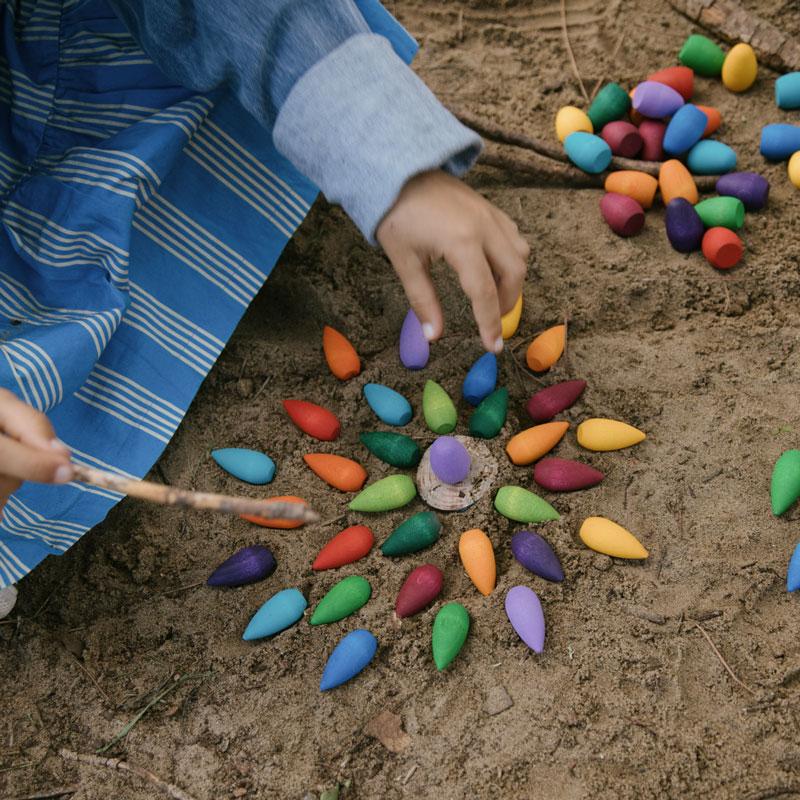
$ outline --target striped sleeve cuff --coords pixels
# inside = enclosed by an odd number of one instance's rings
[[[353,36],[306,72],[293,87],[277,118],[273,133],[275,147],[320,188],[330,202],[340,204],[370,242],[375,245],[375,230],[410,177],[438,167],[460,177],[473,165],[482,147],[480,138],[445,109],[427,87],[397,55],[384,37],[372,33]]]

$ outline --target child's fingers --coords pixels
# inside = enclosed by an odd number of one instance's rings
[[[54,451],[47,451],[29,446],[4,435],[0,435],[0,473],[7,477],[37,482],[52,483],[65,483],[73,479],[73,469],[65,453]]]
[[[424,334],[429,341],[434,341],[441,336],[443,328],[443,320],[441,308],[428,270],[416,254],[411,252],[400,258],[392,259],[397,274],[403,287],[410,305],[422,325]]]
[[[501,314],[508,313],[513,307],[521,293],[526,271],[526,263],[520,256],[506,235],[498,227],[488,233],[485,244],[485,250],[497,283],[497,290]]]
[[[8,390],[0,389],[0,430],[23,443],[36,448],[59,451],[66,456],[67,450],[56,438],[54,430],[46,416],[21,400]]]
[[[526,263],[530,255],[530,247],[526,240],[520,235],[518,226],[509,216],[499,209],[495,207],[493,210],[498,223],[502,228],[507,237],[517,253]]]
[[[503,344],[501,333],[500,308],[496,285],[491,269],[481,248],[476,246],[453,251],[445,256],[446,260],[457,273],[463,290],[472,303],[473,313],[476,320],[485,349],[490,352],[498,353],[502,350]]]
[[[10,495],[21,486],[21,481],[0,475],[0,519],[2,516],[2,511]]]

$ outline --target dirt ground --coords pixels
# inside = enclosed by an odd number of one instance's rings
[[[524,572],[509,553],[513,526],[492,512],[488,498],[466,513],[447,516],[441,541],[420,556],[388,561],[375,550],[366,560],[336,572],[312,574],[310,564],[321,544],[358,514],[329,525],[288,532],[258,530],[243,521],[124,503],[74,548],[22,581],[18,624],[0,626],[0,797],[9,798],[67,785],[76,800],[160,797],[153,785],[111,769],[64,762],[60,747],[89,754],[106,743],[177,675],[189,676],[150,709],[123,742],[109,750],[179,786],[194,798],[312,798],[342,783],[341,798],[759,798],[800,796],[798,600],[784,591],[785,565],[800,534],[797,510],[776,521],[769,511],[768,476],[780,451],[799,445],[800,205],[782,165],[766,166],[757,151],[760,126],[792,117],[773,105],[773,73],[762,68],[756,86],[742,97],[700,78],[697,98],[723,110],[721,138],[737,149],[742,167],[760,170],[773,182],[769,209],[746,217],[744,263],[726,275],[712,269],[700,255],[680,256],[666,242],[661,207],[649,212],[644,233],[626,241],[613,236],[599,217],[599,191],[531,187],[511,175],[478,168],[469,181],[514,218],[533,246],[522,324],[510,350],[569,314],[569,353],[543,382],[523,373],[505,353],[500,378],[513,395],[507,429],[492,445],[501,463],[499,482],[531,486],[531,469],[511,467],[501,450],[509,435],[526,425],[524,402],[535,387],[566,378],[584,378],[590,387],[566,419],[611,415],[645,429],[649,439],[630,451],[594,455],[579,451],[571,429],[556,454],[582,458],[608,473],[605,483],[585,493],[548,497],[563,517],[540,528],[562,560],[567,580],[553,585]],[[319,201],[232,339],[153,476],[196,489],[259,492],[223,475],[207,454],[215,446],[262,448],[278,461],[274,492],[302,494],[328,519],[343,512],[348,498],[324,486],[302,463],[301,454],[318,448],[362,459],[373,480],[391,472],[358,445],[358,432],[379,427],[359,393],[364,381],[384,381],[410,397],[418,411],[407,432],[430,442],[419,412],[424,379],[439,380],[454,396],[480,348],[464,299],[444,267],[436,272],[449,326],[423,374],[400,367],[395,342],[407,305],[384,257],[367,246],[341,212]],[[550,137],[556,108],[581,101],[560,37],[558,3],[404,0],[389,5],[423,45],[416,68],[446,102],[520,131]],[[572,45],[587,85],[606,74],[627,85],[672,62],[691,25],[658,0],[572,0],[568,5]],[[314,629],[304,621],[271,641],[241,642],[241,630],[265,598],[282,587],[298,586],[313,604],[345,573],[368,577],[374,597],[354,618]],[[451,669],[437,674],[429,648],[435,608],[399,624],[391,614],[396,593],[409,568],[426,560],[445,570],[444,599],[463,602],[473,619],[468,643]],[[376,660],[356,681],[322,696],[317,687],[325,658],[344,631],[367,626],[381,642]],[[279,569],[264,583],[216,592],[198,583],[236,547],[264,541],[276,554]],[[651,553],[642,565],[613,560],[585,549],[576,537],[583,518],[606,514],[635,532]],[[537,657],[522,644],[505,619],[502,599],[517,582],[532,586],[541,596],[548,626],[545,652]],[[498,588],[488,599],[477,594],[457,560],[457,536],[469,527],[483,527],[497,548]],[[286,397],[310,398],[339,412],[344,425],[340,441],[319,447],[290,426],[279,404]],[[347,332],[366,361],[363,376],[342,386],[323,367],[319,334],[327,322]],[[407,737],[393,753],[364,728],[385,709],[400,716]],[[789,1],[751,2],[752,8],[797,35],[800,19]],[[423,508],[418,500],[411,508],[370,519],[379,542],[409,513]],[[731,680],[695,621],[699,621],[745,687]],[[466,431],[467,410],[462,401],[459,432]],[[626,37],[613,62],[609,56],[622,33]]]

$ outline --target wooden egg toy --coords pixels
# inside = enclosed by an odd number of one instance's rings
[[[578,131],[589,133],[594,133],[594,129],[591,121],[588,115],[581,109],[574,106],[563,106],[557,113],[555,121],[556,134],[559,142],[563,143],[566,138],[571,134]]]
[[[355,461],[338,455],[323,453],[312,453],[303,456],[304,461],[311,470],[329,485],[344,492],[352,492],[359,491],[363,486],[367,478],[366,470]]]
[[[387,425],[398,426],[404,426],[411,420],[413,412],[410,404],[404,396],[389,387],[379,383],[368,383],[363,388],[364,397],[376,416]]]
[[[677,56],[681,64],[691,68],[696,73],[705,77],[716,77],[721,74],[725,56],[723,50],[714,42],[704,35],[693,34],[688,37]]]
[[[626,448],[637,444],[646,438],[646,434],[632,426],[620,421],[603,418],[594,418],[582,422],[577,429],[577,441],[584,448],[595,451],[612,451]]]
[[[679,93],[686,102],[690,100],[693,94],[694,84],[694,72],[691,68],[684,66],[673,66],[658,71],[648,76],[646,81],[653,81],[665,84]]]
[[[523,296],[520,294],[512,309],[501,317],[501,323],[502,339],[507,340],[514,336],[518,328],[520,323],[523,304]]]
[[[430,464],[435,475],[442,481],[449,484],[457,484],[464,480],[470,472],[471,458],[463,444],[453,437],[447,436],[441,436],[434,441],[430,448]]]
[[[800,188],[800,152],[799,152],[792,155],[788,163],[788,176],[791,182],[796,188]]]
[[[744,249],[742,241],[733,231],[726,227],[711,227],[706,232],[702,241],[702,250],[705,257],[712,266],[723,270],[732,268],[741,260]]]
[[[633,95],[633,108],[645,117],[660,119],[671,116],[684,104],[684,99],[680,94],[669,86],[655,81],[645,81],[635,87]]]
[[[692,204],[682,197],[676,197],[667,204],[665,217],[666,233],[672,247],[678,252],[687,253],[700,249],[705,231],[705,225]]]
[[[614,120],[621,119],[628,111],[631,105],[630,97],[621,86],[616,83],[608,83],[599,91],[589,107],[587,114],[592,124],[594,131],[599,131],[608,123]]]
[[[769,193],[769,182],[762,176],[753,172],[735,172],[721,176],[716,183],[716,190],[719,195],[730,196],[737,198],[742,201],[744,208],[748,211],[756,211],[761,209],[766,205]]]
[[[506,451],[512,463],[518,466],[527,465],[540,458],[554,448],[564,436],[569,427],[569,423],[565,421],[558,421],[544,423],[527,429],[513,436],[506,445]]]
[[[628,158],[634,158],[641,150],[643,141],[636,126],[629,122],[622,120],[617,120],[606,124],[601,131],[601,136],[611,149],[612,154]]]
[[[760,151],[763,156],[770,160],[778,161],[787,159],[800,149],[800,126],[786,123],[768,124],[762,128],[760,144]]]
[[[652,207],[658,186],[658,182],[656,178],[644,172],[633,170],[619,170],[609,174],[605,180],[604,187],[606,192],[625,195],[633,199],[644,209],[648,209]]]
[[[471,529],[461,535],[459,543],[459,555],[466,572],[472,582],[481,594],[488,597],[494,589],[496,584],[496,564],[494,552],[491,541],[481,529]]]
[[[738,198],[729,196],[719,196],[705,199],[695,206],[695,210],[707,228],[716,227],[725,227],[736,231],[743,226],[745,216],[744,204]]]
[[[686,159],[687,166],[692,173],[698,175],[712,175],[730,172],[736,168],[737,158],[735,151],[727,145],[716,140],[704,139],[695,144],[688,152]]]
[[[667,126],[663,141],[663,150],[670,155],[679,155],[685,153],[697,143],[703,136],[708,123],[708,118],[705,113],[693,104],[687,103],[678,110],[671,119]]]
[[[694,206],[698,202],[699,196],[696,184],[691,174],[681,162],[675,159],[671,159],[662,164],[659,171],[659,186],[662,198],[665,205],[677,197],[682,197]]]
[[[664,157],[663,146],[663,140],[667,126],[661,121],[644,119],[639,126],[639,132],[643,142],[643,148],[640,156],[643,160],[650,161],[662,161]]]
[[[573,380],[558,383],[540,390],[533,394],[526,405],[526,409],[530,417],[536,422],[549,422],[555,416],[573,405],[581,395],[586,387],[586,382],[581,380]]]
[[[796,71],[779,76],[775,82],[775,97],[777,106],[782,109],[789,110],[800,109],[800,72]]]
[[[556,363],[563,353],[566,342],[566,326],[562,324],[549,328],[535,337],[527,349],[526,354],[526,364],[532,371],[539,372],[546,371]]]
[[[351,343],[343,334],[328,325],[323,328],[323,349],[326,361],[333,375],[339,379],[344,381],[356,376],[360,373],[361,369],[360,359],[355,349]]]
[[[579,536],[586,546],[598,552],[614,557],[626,559],[644,559],[648,557],[648,552],[634,535],[618,524],[604,517],[590,517],[585,520],[580,529]]]
[[[722,124],[722,119],[720,111],[716,108],[698,104],[697,108],[701,110],[706,116],[708,121],[703,134],[704,138],[713,134]]]
[[[332,441],[338,438],[341,428],[338,418],[330,411],[318,405],[307,401],[290,399],[283,401],[283,405],[292,422],[302,431],[313,438],[324,441]]]
[[[611,162],[612,152],[608,144],[599,136],[582,132],[574,132],[564,142],[564,148],[570,160],[580,169],[590,174],[596,174],[605,170]]]
[[[758,66],[756,55],[751,45],[744,43],[738,43],[728,52],[724,60],[721,71],[722,82],[731,92],[743,92],[750,88],[757,78]]]
[[[409,370],[421,370],[427,365],[430,353],[430,345],[423,331],[423,327],[413,309],[409,309],[402,326],[399,341],[399,355],[401,363]]]
[[[600,208],[602,216],[613,232],[622,237],[628,237],[633,236],[640,232],[645,222],[644,210],[636,200],[628,196],[607,191],[600,200]]]

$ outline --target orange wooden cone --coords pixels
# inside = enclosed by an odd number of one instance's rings
[[[304,461],[320,478],[333,487],[345,492],[352,492],[359,491],[363,486],[367,478],[367,474],[364,468],[357,462],[341,456],[323,453],[304,454]]]
[[[534,426],[523,431],[513,437],[506,445],[506,451],[512,462],[516,465],[527,465],[540,458],[553,449],[564,436],[569,427],[569,423],[565,421],[555,421]]]
[[[698,204],[699,196],[696,184],[691,174],[684,164],[676,159],[672,159],[661,164],[658,180],[663,202],[666,206],[670,201],[681,196],[693,205]]]
[[[561,356],[565,346],[566,326],[562,324],[548,329],[536,336],[527,349],[526,360],[528,366],[532,371],[540,372],[549,369]]]
[[[295,521],[275,519],[268,519],[254,515],[240,515],[243,519],[263,527],[278,529],[292,529],[300,527],[304,524],[302,521]],[[277,496],[269,499],[276,501],[308,504],[304,499],[296,496]]]
[[[717,108],[701,105],[697,105],[697,108],[701,110],[708,118],[708,123],[703,134],[704,138],[713,134],[720,126],[722,122],[721,112]]]
[[[496,586],[496,561],[491,541],[481,529],[472,529],[463,533],[459,542],[459,553],[461,560],[468,575],[476,587],[484,596],[488,596]]]
[[[621,170],[610,173],[606,179],[604,186],[606,191],[625,195],[634,199],[641,205],[644,210],[652,207],[658,186],[658,182],[656,178],[644,172],[633,170]]]
[[[347,380],[359,374],[361,370],[361,364],[359,356],[350,341],[342,334],[330,326],[325,326],[323,332],[323,348],[325,357],[332,374],[341,380]]]
[[[374,543],[374,535],[369,527],[362,525],[356,525],[344,529],[330,540],[320,551],[312,565],[312,569],[317,571],[335,568],[355,562],[368,554]]]

